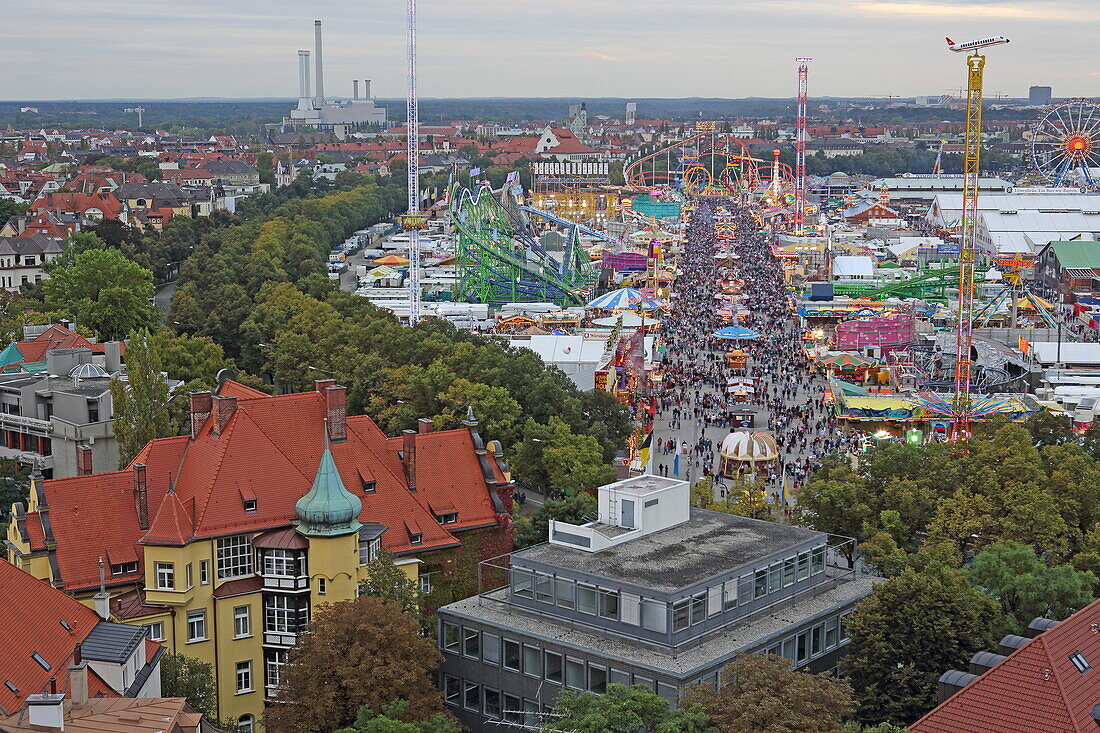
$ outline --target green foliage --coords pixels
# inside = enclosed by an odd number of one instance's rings
[[[195,658],[169,652],[163,655],[160,662],[161,680],[161,693],[163,697],[183,697],[196,712],[200,713],[208,720],[217,720],[217,697],[213,666],[209,663]]]
[[[402,570],[395,565],[392,553],[382,549],[374,560],[367,565],[366,579],[358,585],[360,594],[392,601],[407,613],[421,621],[423,613],[423,605],[416,583]]]
[[[0,458],[0,517],[5,518],[9,515],[12,505],[17,502],[27,502],[29,492],[29,471],[16,460],[9,458]]]
[[[693,506],[724,513],[757,518],[766,518],[771,515],[764,484],[751,474],[729,479],[725,479],[723,497],[715,498],[715,482],[709,478],[702,479],[691,486],[691,502]]]
[[[159,321],[159,315],[149,300],[153,294],[152,275],[150,271],[127,259],[118,251],[110,249],[86,249],[49,270],[50,279],[40,283],[46,310],[72,317],[79,323],[93,329],[102,340],[118,340],[143,328],[153,328]]]
[[[0,199],[0,226],[7,222],[9,218],[27,213],[28,205],[24,203],[19,203],[9,199]]]
[[[591,436],[577,433],[562,419],[552,417],[543,425],[529,418],[524,427],[522,444],[516,448],[512,461],[512,467],[516,477],[522,484],[544,492],[548,490],[563,491],[570,495],[590,490],[615,480],[615,472],[606,459],[600,443]]]
[[[858,704],[860,720],[868,723],[883,721],[905,726],[935,706],[938,677],[946,670],[964,666],[975,652],[992,648],[1003,633],[1000,609],[993,600],[970,585],[958,571],[936,565],[930,565],[919,572],[910,566],[896,576],[880,583],[845,621],[851,641],[840,668],[850,679]]]
[[[1033,618],[1040,616],[1061,620],[1092,601],[1097,578],[1092,572],[1078,571],[1068,565],[1051,566],[1039,559],[1031,547],[1009,540],[991,546],[979,553],[965,572],[969,581],[999,602],[1017,632],[1023,631]]]
[[[817,675],[791,670],[791,660],[769,655],[755,654],[742,656],[722,670],[724,683],[720,689],[707,685],[693,686],[681,700],[681,706],[700,705],[720,733],[755,733],[762,730],[771,733],[841,733],[841,719],[851,714],[855,708],[848,682],[828,675]]]
[[[353,727],[342,728],[334,733],[460,733],[462,727],[452,718],[438,712],[425,721],[406,722],[408,703],[403,700],[396,700],[376,712],[367,706],[362,706],[359,710]]]
[[[554,716],[542,726],[542,731],[560,731],[564,733],[711,733],[715,731],[701,705],[688,705],[672,710],[669,702],[643,685],[628,686],[612,683],[602,695],[565,689],[561,692],[554,710]]]
[[[127,382],[116,378],[111,380],[110,387],[114,409],[114,431],[118,444],[119,468],[124,468],[151,439],[169,436],[168,386],[162,372],[163,367],[158,350],[152,344],[152,338],[147,331],[141,331],[128,341],[126,352]]]
[[[548,540],[548,528],[550,520],[561,521],[578,524],[588,521],[597,513],[597,499],[586,491],[558,500],[547,500],[541,507],[531,514],[517,518],[513,533],[514,546],[517,550]]]

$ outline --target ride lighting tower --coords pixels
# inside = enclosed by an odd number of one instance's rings
[[[957,345],[955,372],[955,391],[950,413],[952,423],[950,437],[954,440],[966,439],[970,434],[970,423],[974,415],[971,387],[975,274],[976,247],[975,240],[978,206],[981,142],[984,64],[986,59],[977,49],[1009,42],[1006,38],[999,36],[960,44],[956,44],[947,38],[949,49],[955,52],[972,52],[967,57],[968,77],[966,119],[964,138],[964,183],[960,229],[959,279]]]
[[[793,217],[793,223],[794,233],[801,236],[805,234],[806,191],[806,174],[805,169],[806,147],[808,139],[807,127],[808,77],[808,65],[813,58],[800,57],[795,59],[798,64],[798,81],[795,165],[795,207]]]
[[[409,234],[409,326],[416,326],[420,317],[420,255],[419,232],[427,227],[426,220],[420,210],[418,142],[418,117],[416,79],[416,0],[407,0],[407,147],[408,169],[408,211],[401,219],[401,226]]]

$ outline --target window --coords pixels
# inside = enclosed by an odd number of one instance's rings
[[[523,699],[523,723],[526,728],[537,730],[539,727],[539,704],[536,700]]]
[[[673,631],[676,632],[686,629],[690,624],[690,599],[682,599],[673,603]]]
[[[484,699],[484,704],[483,711],[486,716],[492,718],[500,718],[501,713],[500,700],[500,691],[486,687],[483,689]]]
[[[706,610],[707,594],[705,591],[700,593],[694,594],[691,598],[690,608],[691,624],[694,625],[701,623],[706,620]]]
[[[597,611],[597,590],[594,586],[578,583],[577,586],[577,610],[584,614],[596,615]]]
[[[448,675],[444,679],[444,695],[446,703],[457,706],[460,704],[461,696],[461,683],[459,679]]]
[[[796,569],[797,557],[793,555],[792,557],[786,558],[783,563],[783,587],[789,586],[795,583],[796,577]]]
[[[512,569],[512,584],[513,592],[516,596],[524,598],[533,598],[533,577],[531,571],[518,569]]]
[[[760,569],[755,572],[754,583],[754,598],[760,598],[767,594],[767,569]]]
[[[364,493],[376,493],[376,482],[373,480],[367,480],[360,476],[362,489]]]
[[[520,671],[520,643],[511,640],[503,639],[503,668],[518,672]]]
[[[653,679],[652,679],[637,675],[634,675],[634,685],[640,685],[646,688],[652,692],[655,688],[655,684]]]
[[[317,581],[318,587],[317,591],[319,595],[327,595],[327,579],[323,577],[319,577]]]
[[[797,577],[798,580],[803,580],[809,577],[810,573],[809,564],[809,552],[803,552],[798,554]]]
[[[812,628],[811,633],[811,647],[810,651],[811,655],[820,654],[823,650],[823,645],[824,629],[823,625],[819,625]]]
[[[381,547],[380,538],[368,539],[359,538],[359,565],[366,565],[375,560],[378,556]]]
[[[617,620],[619,615],[619,599],[618,592],[601,588],[599,591],[599,614],[601,617],[613,620]]]
[[[520,698],[509,694],[505,693],[503,697],[504,703],[503,717],[505,721],[513,723],[523,723]]]
[[[629,686],[630,682],[630,674],[626,672],[612,668],[609,671],[609,683]]]
[[[523,670],[526,675],[536,677],[540,676],[542,671],[541,658],[541,653],[539,648],[524,643],[523,648]]]
[[[237,733],[253,733],[254,729],[254,716],[250,714],[246,714],[239,717],[237,721]]]
[[[257,512],[257,499],[244,499],[243,502],[243,508],[246,513]]]
[[[602,694],[606,692],[607,682],[607,672],[605,667],[590,664],[588,668],[589,676],[589,683],[588,687],[589,691],[598,694]]]
[[[500,637],[492,634],[482,633],[482,658],[485,662],[496,665],[500,663]]]
[[[563,660],[560,654],[548,651],[544,651],[544,676],[547,681],[557,684],[562,684],[562,677],[563,669],[562,664]]]
[[[298,633],[300,628],[305,622],[304,616],[296,606],[290,596],[280,595],[273,595],[265,598],[265,631],[273,633]]]
[[[804,661],[809,657],[808,632],[802,632],[797,637],[797,651],[796,662],[802,662]]]
[[[204,585],[209,584],[209,563],[206,559],[199,562],[199,570],[200,584]]]
[[[444,622],[443,627],[443,650],[457,653],[460,649],[460,630],[458,626],[450,623]]]
[[[425,595],[431,593],[432,589],[431,577],[430,572],[424,571],[419,573],[418,578],[418,588],[420,593]]]
[[[301,574],[298,555],[295,551],[283,549],[262,550],[262,573],[267,576],[286,577],[294,577]]]
[[[235,607],[233,612],[234,622],[234,634],[235,638],[247,637],[251,635],[250,611],[250,607],[248,605]]]
[[[156,574],[156,588],[164,590],[174,590],[174,564],[166,562],[158,562],[155,564]]]
[[[575,608],[575,586],[573,582],[567,579],[555,578],[556,603],[560,607],[570,609]]]
[[[849,639],[849,635],[846,621],[848,614],[845,614],[839,617],[840,635],[840,641],[845,641]]]
[[[468,710],[475,711],[479,711],[481,699],[481,686],[475,683],[466,682],[464,692],[464,707]]]
[[[216,553],[218,568],[218,578],[223,579],[240,577],[252,573],[252,551],[249,535],[239,535],[231,537],[217,539]]]
[[[534,578],[535,588],[535,598],[540,602],[554,604],[553,584],[554,580],[552,576],[541,573],[536,573]]]
[[[787,638],[782,642],[781,651],[781,656],[794,661],[796,653],[795,646],[795,637]]]
[[[1083,674],[1086,673],[1092,669],[1091,665],[1087,661],[1079,651],[1076,651],[1068,657],[1078,671]]]
[[[838,618],[832,618],[827,621],[825,633],[825,645],[826,649],[833,649],[838,643]]]
[[[811,559],[811,574],[817,574],[823,572],[825,568],[825,546],[820,546],[813,549]]]
[[[185,566],[185,586],[188,590],[193,587],[193,579],[192,564],[188,562]]]
[[[768,591],[769,593],[777,591],[782,587],[782,563],[775,563],[770,566],[768,573]]]
[[[566,657],[565,678],[566,686],[579,690],[584,690],[585,674],[584,663],[579,660]]]
[[[147,636],[150,640],[157,641],[165,641],[164,632],[164,626],[163,622],[155,622],[147,625],[146,624]]]
[[[206,630],[206,610],[202,609],[187,612],[187,637],[189,642],[203,641],[207,639]]]
[[[409,541],[411,545],[418,545],[422,543],[422,533],[409,533]]]
[[[37,652],[32,652],[31,656],[33,660],[46,670],[48,671],[51,670],[51,665]]]
[[[241,693],[252,692],[252,665],[251,660],[236,663],[236,689],[237,693]]]
[[[285,650],[265,649],[266,665],[266,684],[269,689],[269,696],[280,685],[284,670],[287,663],[288,651]]]
[[[449,513],[438,516],[439,523],[444,525],[457,523],[457,519],[458,517],[457,513]]]
[[[114,564],[110,566],[112,575],[120,575],[134,573],[138,571],[138,563],[136,561],[124,563]]]
[[[480,655],[480,637],[479,632],[475,629],[463,629],[463,652],[465,656],[477,659]]]

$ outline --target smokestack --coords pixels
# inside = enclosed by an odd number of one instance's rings
[[[363,79],[364,89],[363,98],[368,100],[372,98],[371,95],[371,79]]]
[[[299,62],[299,97],[298,110],[307,110],[312,109],[312,103],[310,87],[310,52],[307,50],[298,50]]]
[[[359,80],[355,79],[357,80],[353,80],[353,100],[359,100]]]
[[[318,109],[322,108],[324,101],[323,78],[322,49],[322,41],[321,20],[315,20],[315,75],[316,79],[315,90],[315,105]]]

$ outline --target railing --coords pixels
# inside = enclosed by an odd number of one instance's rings
[[[24,416],[0,412],[0,427],[17,427],[40,431],[44,434],[48,434],[51,428],[51,422],[47,420],[42,420]]]
[[[294,646],[296,643],[298,632],[270,632],[265,630],[263,637],[265,645],[272,645],[290,647]]]
[[[261,573],[264,588],[274,589],[295,590],[309,590],[310,578],[307,576],[284,576],[265,574]]]

